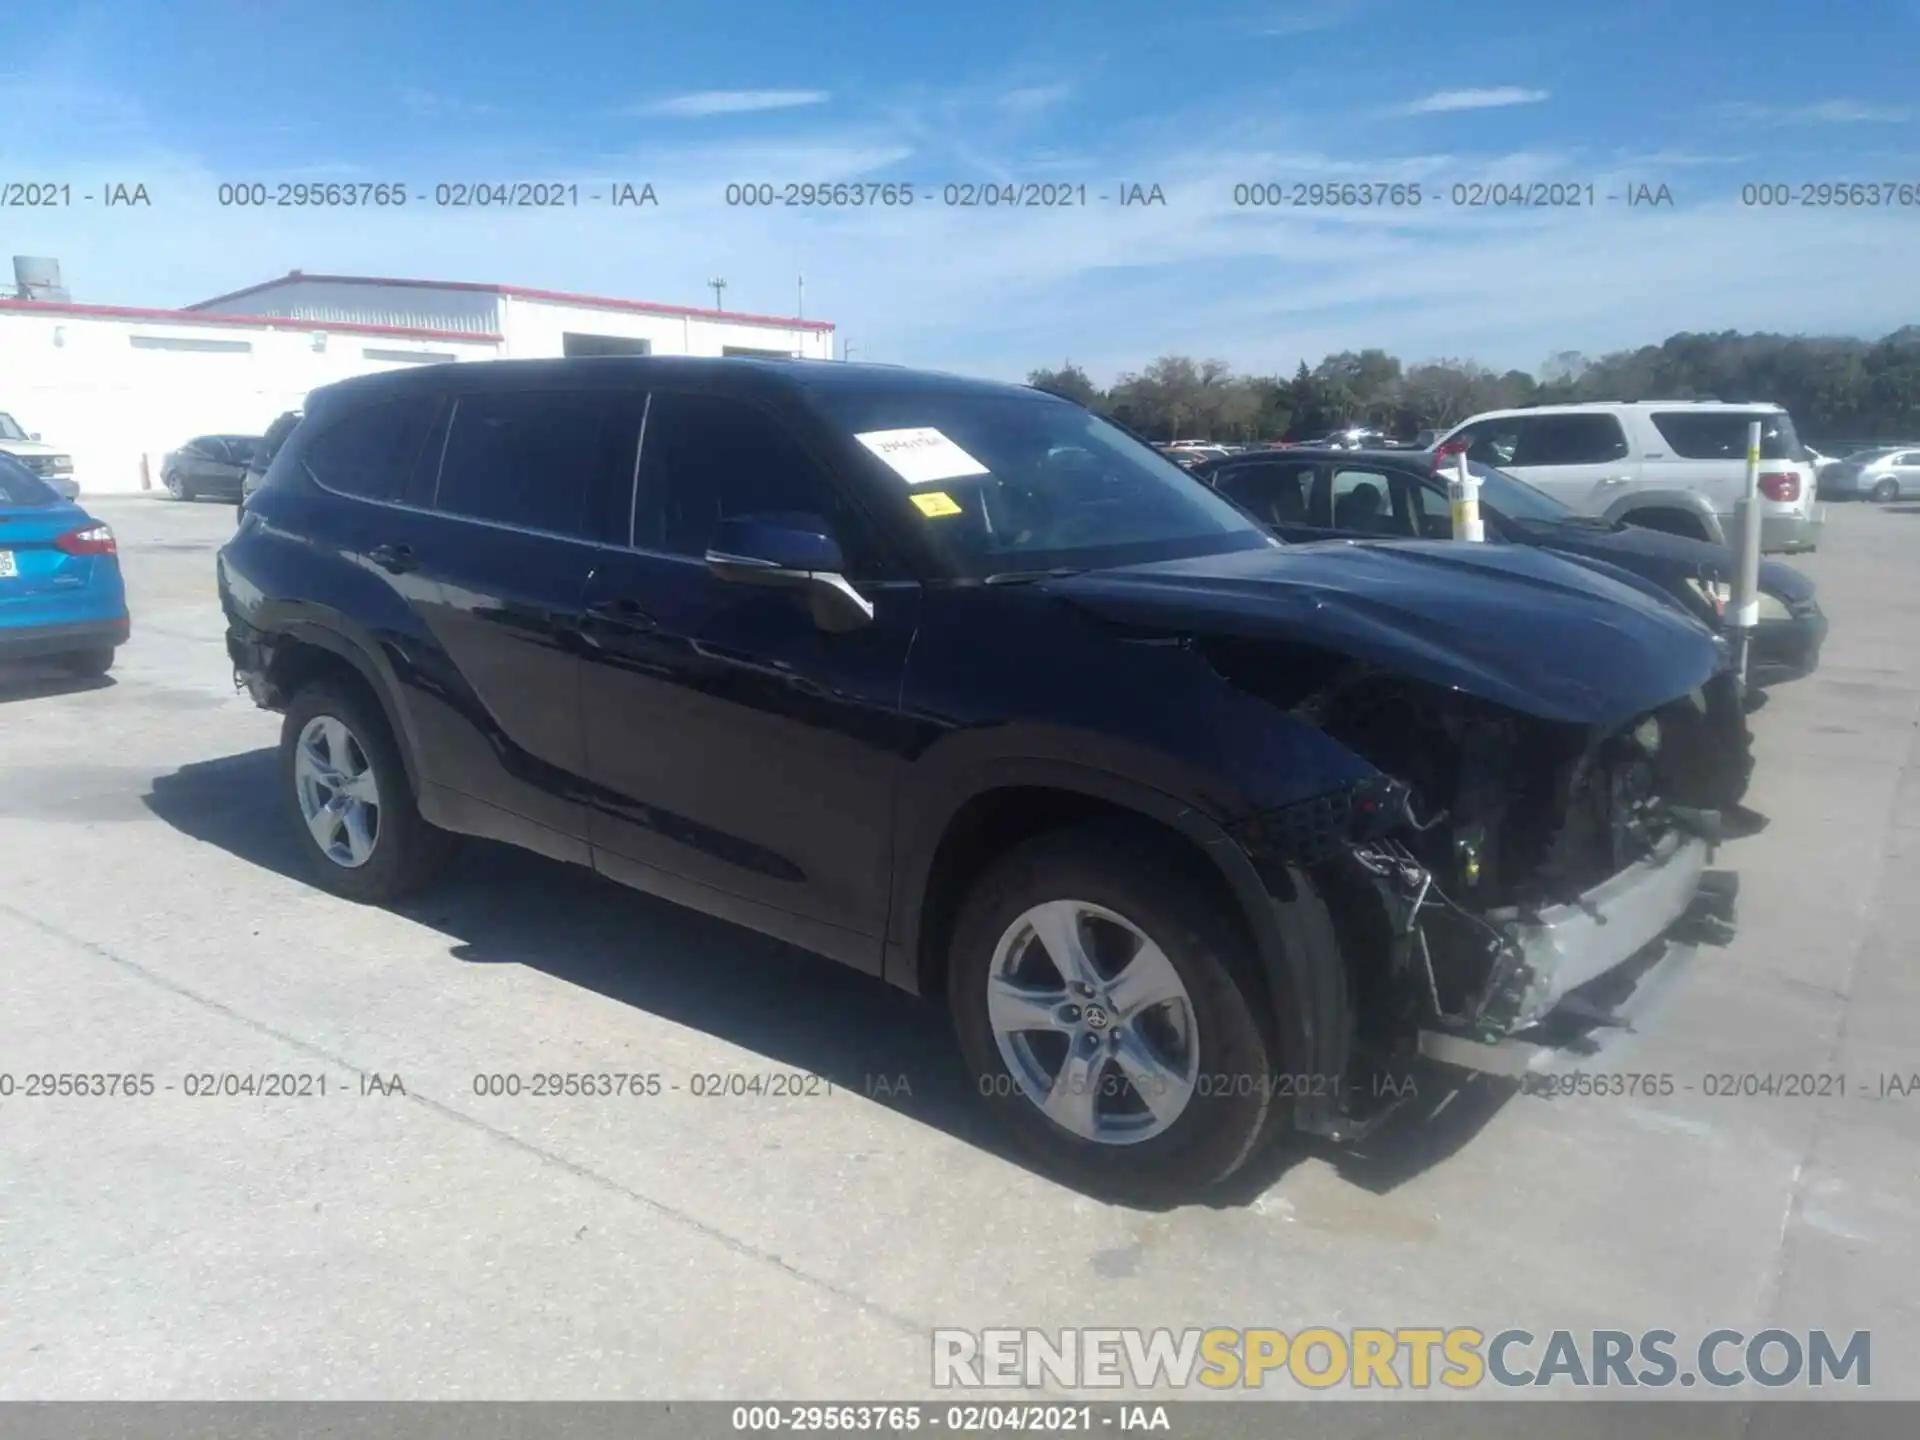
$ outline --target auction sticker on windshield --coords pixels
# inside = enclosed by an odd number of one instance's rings
[[[857,439],[911,485],[917,485],[990,473],[988,469],[934,426],[859,433]]]
[[[962,513],[962,509],[947,493],[935,491],[917,494],[911,497],[914,504],[924,514],[933,518],[948,516]]]

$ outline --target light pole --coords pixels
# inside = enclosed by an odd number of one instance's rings
[[[714,277],[707,282],[710,288],[714,289],[715,297],[715,310],[723,309],[723,295],[728,283],[724,278]]]
[[[804,320],[804,276],[800,275],[797,279],[798,296],[797,301],[796,318]]]

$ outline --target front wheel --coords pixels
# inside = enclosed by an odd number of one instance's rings
[[[302,688],[287,708],[280,746],[280,782],[297,838],[321,886],[348,899],[377,904],[391,902],[426,886],[443,868],[453,849],[453,837],[420,817],[400,755],[379,707],[358,690],[331,680]]]
[[[1079,1188],[1152,1204],[1191,1196],[1228,1177],[1256,1151],[1275,1103],[1273,1049],[1257,1016],[1262,1000],[1244,940],[1219,918],[1219,902],[1152,838],[1111,824],[1045,834],[1013,850],[984,876],[964,903],[955,927],[948,969],[949,998],[962,1051],[982,1100],[1003,1120],[1016,1144],[1041,1167]]]
[[[1871,498],[1878,503],[1891,503],[1900,497],[1900,487],[1898,482],[1890,477],[1876,482],[1871,491]]]
[[[175,471],[167,474],[163,477],[163,484],[170,497],[176,500],[189,501],[194,499],[195,495],[192,487],[179,472]]]

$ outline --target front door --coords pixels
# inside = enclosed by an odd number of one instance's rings
[[[589,825],[596,866],[611,876],[730,917],[877,972],[890,886],[893,802],[906,744],[898,697],[920,605],[918,585],[888,576],[863,525],[827,471],[774,415],[723,396],[655,392],[647,408],[632,550],[599,559],[585,602],[583,708],[586,760],[593,788]],[[714,525],[723,515],[810,514],[828,523],[849,559],[849,577],[876,608],[872,624],[832,635],[817,627],[800,595],[719,580],[702,563]]]

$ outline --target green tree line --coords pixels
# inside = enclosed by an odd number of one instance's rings
[[[1408,365],[1382,349],[1342,351],[1284,377],[1236,374],[1226,362],[1167,355],[1101,389],[1075,364],[1029,372],[1028,384],[1090,406],[1155,440],[1196,439],[1230,442],[1313,439],[1350,425],[1366,425],[1407,438],[1426,428],[1443,429],[1477,412],[1503,408],[1590,400],[1703,399],[1780,403],[1789,410],[1803,439],[1825,450],[1851,444],[1920,441],[1920,325],[1908,325],[1877,340],[1734,333],[1673,335],[1662,343],[1594,358],[1572,351],[1554,355],[1534,373],[1514,369],[1501,373],[1468,359],[1434,359]]]

